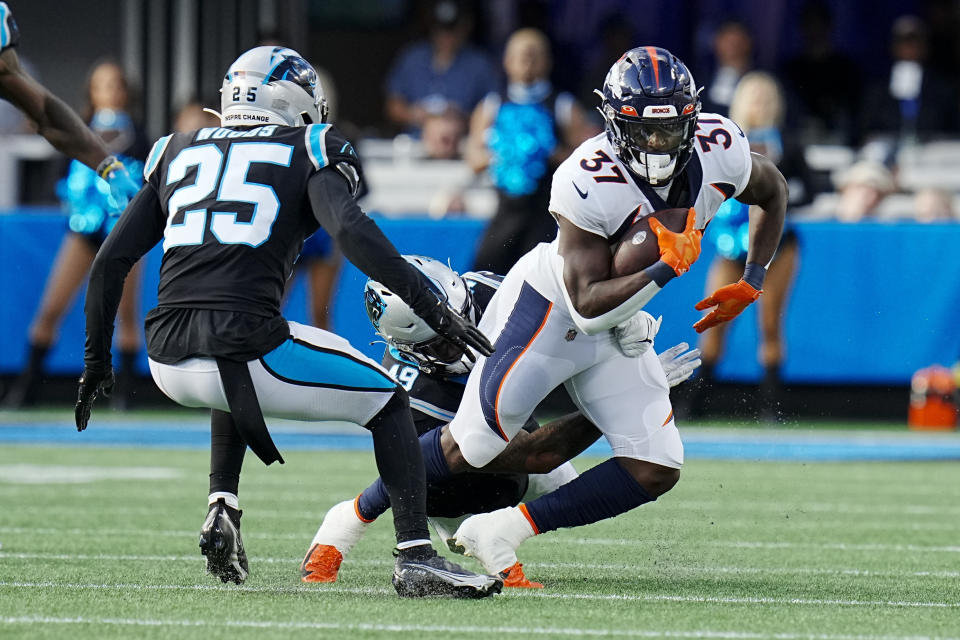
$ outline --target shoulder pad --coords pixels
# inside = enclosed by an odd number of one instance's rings
[[[144,163],[143,172],[144,181],[148,181],[151,175],[159,164],[161,158],[170,141],[175,134],[170,134],[160,138],[155,142]]]
[[[339,161],[359,165],[359,159],[353,145],[331,124],[313,124],[305,126],[305,141],[308,154],[315,168],[319,170],[327,166],[335,165]]]

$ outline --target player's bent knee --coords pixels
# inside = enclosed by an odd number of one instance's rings
[[[382,420],[384,416],[390,415],[396,412],[410,412],[409,397],[405,389],[401,386],[397,385],[389,399],[379,411],[363,426],[369,430],[374,429]]]
[[[644,489],[654,498],[661,496],[673,488],[679,480],[680,474],[680,469],[665,466],[646,461],[627,458],[617,457],[617,461],[634,479]]]

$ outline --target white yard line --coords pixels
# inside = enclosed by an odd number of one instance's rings
[[[889,600],[826,599],[719,596],[688,596],[668,594],[649,594],[641,595],[554,593],[531,590],[509,590],[504,597],[515,597],[541,599],[613,601],[658,602],[759,605],[794,605],[860,607],[926,608],[935,609],[960,609],[960,602],[940,602]],[[240,591],[281,593],[285,592],[326,591],[341,593],[372,594],[393,593],[386,589],[299,586],[295,587],[272,587],[197,585],[119,583],[113,584],[1,581],[0,587],[31,589],[107,590],[151,590]]]
[[[554,628],[507,626],[437,625],[317,622],[303,621],[263,621],[163,619],[132,619],[128,618],[23,616],[23,617],[0,617],[0,624],[16,625],[33,624],[48,625],[52,624],[69,625],[101,625],[147,627],[199,627],[306,630],[377,631],[396,633],[452,633],[489,635],[498,634],[563,636],[582,637],[693,638],[711,638],[731,640],[752,640],[771,637],[777,640],[936,640],[959,640],[955,638],[923,636],[771,633],[706,629],[689,630],[597,629],[566,627]]]
[[[562,569],[599,571],[628,571],[641,575],[682,574],[807,575],[814,575],[876,578],[880,577],[899,578],[915,577],[926,578],[960,578],[960,571],[880,571],[851,568],[782,567],[699,566],[664,566],[654,570],[636,565],[621,563],[555,562],[529,561],[524,563],[527,568]],[[201,555],[99,554],[72,554],[37,552],[0,552],[0,559],[41,560],[72,562],[80,561],[153,562],[181,562],[200,565],[206,560]],[[293,557],[270,557],[252,556],[253,563],[298,565],[301,559]],[[392,566],[394,561],[386,558],[355,560],[347,557],[345,566],[355,565],[364,566]]]
[[[805,548],[842,551],[919,552],[960,553],[960,546],[947,546],[900,544],[862,543],[828,542],[734,541],[707,541],[696,543],[699,545],[730,548],[771,549]],[[633,546],[650,542],[664,542],[638,539],[582,538],[545,537],[536,539],[538,543],[544,543],[607,546]]]
[[[960,546],[950,545],[928,545],[830,542],[732,541],[705,541],[695,543],[701,545],[727,548],[770,549],[804,548],[841,551],[944,553],[960,553]],[[91,536],[114,536],[193,537],[197,535],[197,530],[130,529],[106,528],[88,529],[84,528],[0,527],[0,533],[38,535]],[[663,540],[636,538],[576,538],[545,536],[536,540],[538,544],[548,543],[566,545],[619,546],[633,546],[649,544],[663,544]],[[307,540],[302,533],[260,533],[255,531],[243,534],[250,539],[291,540]]]

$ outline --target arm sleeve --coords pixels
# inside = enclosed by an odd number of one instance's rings
[[[127,274],[137,261],[163,238],[165,221],[156,192],[149,185],[143,187],[131,202],[99,251],[91,269],[85,303],[86,327],[85,366],[91,370],[102,371],[111,367],[111,348],[115,319]]]
[[[358,268],[368,276],[380,282],[406,302],[418,316],[423,316],[436,306],[439,300],[426,278],[406,261],[374,222],[362,210],[351,195],[348,181],[336,171],[322,170],[310,177],[308,184],[308,193],[314,216],[323,228],[335,239],[344,255]]]

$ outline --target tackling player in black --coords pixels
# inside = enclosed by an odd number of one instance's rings
[[[484,513],[544,495],[578,476],[570,461],[600,436],[599,430],[576,412],[540,427],[532,417],[506,450],[481,472],[465,464],[455,469],[442,444],[445,428],[458,411],[472,364],[462,351],[441,338],[385,285],[370,279],[365,286],[365,304],[368,317],[380,336],[388,342],[382,364],[408,391],[425,463],[435,479],[427,483],[427,512],[436,531],[452,550],[460,552],[453,538],[459,525],[468,514]],[[303,582],[335,582],[343,559],[364,534],[367,526],[390,507],[390,498],[380,477],[355,498],[338,503],[327,512],[300,567]],[[439,261],[423,256],[405,256],[408,261],[422,271],[444,294],[449,305],[465,317],[477,322],[502,281],[502,276],[486,272],[467,272],[461,275]],[[687,351],[689,345],[682,343],[659,354],[670,387],[685,381],[699,365],[699,350]],[[519,561],[501,573],[505,587],[539,588],[544,585],[528,580]],[[621,346],[625,353],[638,348],[643,336],[624,337]],[[649,335],[644,348],[651,348],[654,335]]]
[[[93,400],[112,387],[110,343],[122,283],[132,264],[162,239],[164,252],[156,308],[148,314],[145,325],[151,372],[161,390],[181,405],[212,408],[210,506],[199,540],[209,571],[224,581],[242,582],[249,571],[239,532],[240,515],[237,492],[244,451],[248,445],[266,464],[281,459],[262,416],[307,420],[345,420],[364,425],[372,432],[376,459],[394,508],[398,555],[392,582],[401,596],[445,595],[480,598],[501,590],[500,578],[472,574],[436,555],[430,543],[425,514],[424,468],[405,392],[383,369],[333,333],[287,321],[279,313],[282,290],[305,239],[322,224],[356,267],[390,285],[424,321],[457,347],[490,354],[493,348],[473,324],[452,311],[429,281],[407,263],[353,200],[362,183],[361,166],[351,146],[326,120],[326,104],[314,69],[292,49],[260,46],[241,55],[228,70],[221,90],[222,126],[160,138],[148,157],[144,173],[147,184],[136,196],[101,249],[92,269],[86,302],[87,344],[75,415],[79,431],[86,428]]]
[[[106,149],[100,137],[89,129],[77,115],[61,100],[52,94],[29,75],[21,66],[15,47],[19,44],[20,33],[11,11],[5,2],[0,2],[0,98],[10,102],[34,122],[38,132],[59,151],[97,171],[98,175],[109,183],[112,194],[121,208],[137,193],[138,187],[130,177],[124,165]]]

